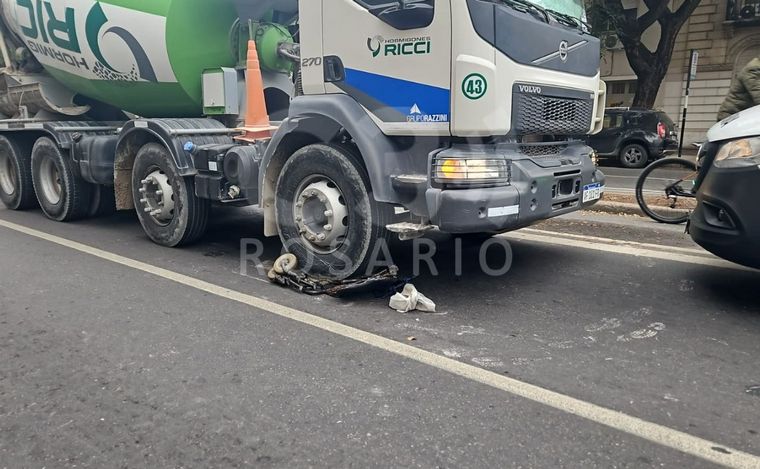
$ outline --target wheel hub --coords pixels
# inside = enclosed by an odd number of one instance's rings
[[[62,182],[60,174],[54,161],[50,158],[44,158],[40,166],[40,180],[43,197],[52,205],[56,205],[61,201],[62,193]]]
[[[298,193],[294,207],[294,218],[302,239],[317,250],[321,251],[337,249],[338,246],[346,236],[348,225],[348,209],[342,194],[335,183],[328,180],[319,180],[308,184]]]
[[[9,194],[15,193],[17,185],[16,173],[9,155],[5,153],[0,153],[0,187],[4,193]]]
[[[174,190],[168,177],[163,171],[155,170],[149,174],[146,178],[141,181],[139,191],[141,197],[140,201],[142,210],[154,219],[158,224],[167,224],[174,218],[175,205]]]
[[[640,161],[643,155],[642,154],[639,150],[635,149],[629,149],[626,154],[626,158],[629,163],[636,163]]]

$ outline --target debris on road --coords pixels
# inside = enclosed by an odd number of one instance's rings
[[[434,302],[418,291],[414,285],[410,284],[406,284],[401,293],[397,293],[390,298],[389,307],[399,312],[404,313],[415,310],[426,312],[436,312],[436,306]]]
[[[398,267],[392,266],[372,276],[357,279],[339,280],[332,278],[310,276],[298,269],[298,262],[296,257],[290,253],[281,256],[274,262],[274,266],[268,273],[269,280],[275,283],[309,295],[318,295],[325,294],[330,296],[339,297],[368,292],[380,292],[387,294],[396,290],[405,282],[399,276]]]

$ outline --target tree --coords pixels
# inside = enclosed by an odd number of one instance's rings
[[[608,22],[613,26],[624,48],[630,65],[638,79],[638,87],[633,102],[633,107],[653,108],[660,87],[670,65],[677,36],[684,24],[702,0],[681,0],[679,7],[672,11],[668,0],[643,0],[648,10],[641,16],[627,14],[621,0],[591,0],[589,10],[593,23]],[[642,35],[657,22],[661,31],[656,50],[652,52],[642,41]]]

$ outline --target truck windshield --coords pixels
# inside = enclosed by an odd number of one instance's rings
[[[588,33],[587,17],[583,2],[583,0],[490,0],[496,2],[502,2],[520,11],[529,12],[535,16],[547,22],[550,22],[550,17],[562,24],[572,27],[578,28]]]
[[[585,10],[582,0],[531,0],[531,2],[545,9],[569,16],[576,19],[585,21],[586,17]]]

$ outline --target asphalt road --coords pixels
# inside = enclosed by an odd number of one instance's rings
[[[240,237],[261,238],[262,222],[257,211],[239,210],[217,215],[206,239],[192,248],[171,251],[149,243],[131,213],[73,224],[54,224],[37,213],[0,213],[0,467],[714,467],[718,462],[739,467],[760,467],[760,406],[760,301],[755,293],[760,274],[730,266],[698,250],[681,231],[632,217],[580,214],[510,235],[513,268],[499,277],[487,276],[478,265],[480,244],[464,243],[458,262],[456,241],[437,235],[436,276],[424,265],[414,285],[438,304],[437,314],[401,314],[387,308],[387,298],[366,295],[345,299],[305,296],[267,283],[251,263],[244,263],[248,276],[241,275]],[[411,247],[400,245],[392,251],[396,263],[411,271]],[[279,252],[278,242],[266,239],[263,260],[272,262]],[[492,250],[487,257],[496,266],[505,257]]]
[[[606,188],[613,190],[634,190],[636,185],[637,180],[643,169],[631,169],[613,166],[604,166],[600,168],[607,178],[606,183]]]
[[[607,178],[606,183],[607,190],[613,192],[631,192],[635,190],[637,181],[643,169],[629,169],[613,165],[607,161],[605,166],[600,168]],[[685,155],[684,158],[694,161],[696,160],[696,155]],[[677,155],[668,155],[668,157],[674,157]],[[679,177],[683,176],[679,172]],[[654,187],[656,190],[660,187]]]

